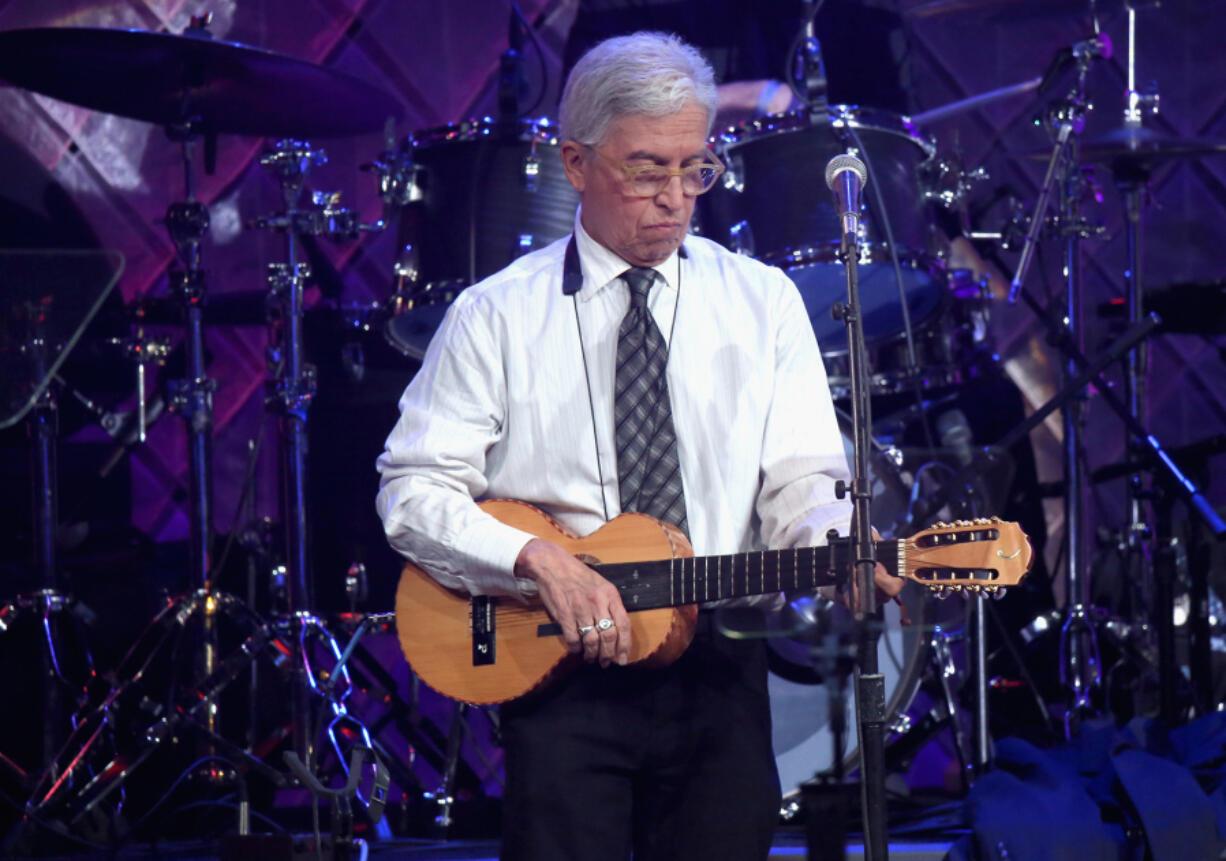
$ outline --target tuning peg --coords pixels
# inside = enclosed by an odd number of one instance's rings
[[[1006,595],[1007,591],[1007,587],[998,587],[998,589],[993,595],[993,599],[998,600],[1003,599]]]
[[[945,586],[935,586],[936,592],[935,591],[936,597],[940,600],[945,600],[949,597],[949,593]]]
[[[974,593],[981,593],[981,586],[977,584],[968,584],[965,588],[967,592]]]

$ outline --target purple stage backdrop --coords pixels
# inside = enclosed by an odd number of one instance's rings
[[[182,32],[191,14],[212,10],[214,35],[347,71],[384,87],[399,100],[394,136],[493,112],[499,56],[506,46],[509,5],[505,0],[221,0],[132,0],[39,2],[0,2],[0,29],[39,26],[124,27]],[[158,127],[73,106],[7,86],[0,88],[4,132],[47,169],[85,215],[103,247],[121,250],[128,262],[120,287],[125,301],[165,294],[173,250],[158,219],[183,192],[179,152]],[[984,1],[961,11],[940,10],[953,4],[905,2],[917,110],[925,110],[1039,76],[1059,49],[1090,35],[1088,21],[1052,3]],[[1226,3],[1183,1],[1142,10],[1137,47],[1139,83],[1160,88],[1160,114],[1146,119],[1148,127],[1173,135],[1226,137],[1226,58],[1219,48]],[[1144,283],[1152,289],[1179,282],[1210,282],[1226,277],[1226,156],[1174,159],[1160,164],[1150,181],[1144,214]],[[257,162],[265,140],[222,136],[215,174],[200,179],[199,196],[210,208],[212,225],[203,247],[211,296],[264,290],[264,266],[284,256],[283,238],[247,227],[252,219],[279,209],[279,190]],[[1048,146],[1046,133],[1033,122],[1042,107],[1030,96],[1018,96],[926,126],[945,156],[990,172],[973,205],[982,231],[1000,228],[1008,206],[986,204],[994,193],[1007,189],[1029,208],[1042,174],[1043,161],[1015,154]],[[1226,431],[1226,391],[1221,332],[1156,336],[1151,342],[1148,426],[1164,445],[1176,448]],[[216,525],[224,533],[233,522],[248,449],[264,417],[265,335],[259,324],[210,328],[211,377],[216,378]],[[135,525],[158,541],[184,538],[185,435],[181,421],[164,417],[132,456]],[[1102,193],[1087,200],[1086,215],[1105,226],[1104,237],[1084,242],[1086,347],[1094,353],[1112,338],[1107,324],[1093,315],[1100,303],[1124,296],[1125,244],[1121,201],[1107,166],[1093,173]],[[343,281],[342,306],[354,309],[385,301],[392,291],[397,225],[346,244],[319,243]],[[330,161],[311,176],[310,187],[336,191],[369,222],[382,214],[374,180],[358,168],[384,150],[382,133],[321,141]],[[992,311],[996,343],[1032,404],[1041,403],[1054,360],[1037,339],[1042,327],[1019,305]],[[1093,136],[1120,124],[1125,90],[1126,16],[1107,18],[1106,29],[1116,45],[1114,59],[1095,63],[1089,75],[1094,107],[1085,132]],[[554,113],[561,46],[577,0],[521,0],[520,6],[541,35],[550,90],[541,113]],[[1125,458],[1125,432],[1109,408],[1091,390],[1085,452],[1091,469]],[[1059,296],[1063,247],[1048,241],[1026,286],[1043,302]],[[1091,523],[1119,525],[1123,484],[1118,481],[1093,486],[1088,504]],[[256,511],[277,518],[275,434],[266,433]],[[1058,422],[1053,421],[1035,434],[1043,479],[1060,480]],[[1206,488],[1217,506],[1226,502],[1226,458],[1213,458]],[[1059,544],[1061,506],[1048,506],[1052,549]],[[407,383],[415,364],[405,358],[389,372]],[[360,494],[344,503],[374,513],[371,496]],[[527,70],[534,86],[540,75],[530,57]],[[289,93],[284,98],[312,101],[312,93]]]

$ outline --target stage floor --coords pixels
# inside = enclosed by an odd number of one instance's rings
[[[368,849],[368,859],[412,859],[422,861],[498,861],[498,841],[481,840],[434,841],[415,839],[394,839],[371,844]],[[117,861],[147,861],[165,859],[177,861],[220,861],[221,846],[213,840],[206,843],[181,842],[133,845],[114,852],[76,853],[66,855],[10,856],[15,859],[38,857],[68,859],[83,861],[105,858]],[[891,858],[901,861],[942,861],[954,840],[940,839],[895,841],[890,842],[889,853]],[[802,834],[780,833],[774,842],[770,857],[803,859],[808,855]],[[847,859],[864,858],[863,844],[852,841],[847,848]],[[307,861],[317,857],[309,853],[293,855],[296,860]]]

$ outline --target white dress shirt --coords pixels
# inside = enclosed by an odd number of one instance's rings
[[[515,559],[532,535],[502,524],[479,509],[473,499],[510,497],[535,504],[578,535],[589,534],[620,512],[612,407],[618,330],[629,304],[629,289],[619,277],[630,265],[587,235],[576,216],[575,232],[583,285],[573,296],[562,291],[565,238],[527,256],[461,293],[452,304],[399,404],[400,416],[376,464],[382,479],[376,503],[391,545],[447,586],[477,594],[533,594],[536,585],[513,575]],[[834,498],[834,481],[848,478],[847,462],[818,347],[798,290],[783,272],[692,235],[684,243],[686,257],[675,253],[658,266],[648,305],[670,347],[667,374],[692,546],[697,556],[824,543],[828,528],[847,534],[852,506]]]

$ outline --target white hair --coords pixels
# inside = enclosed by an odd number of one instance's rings
[[[561,139],[595,147],[603,142],[612,121],[619,116],[633,114],[660,117],[676,114],[693,101],[706,110],[708,136],[715,120],[717,96],[712,67],[697,50],[672,34],[646,31],[604,40],[585,53],[572,69],[562,94],[559,113]]]

